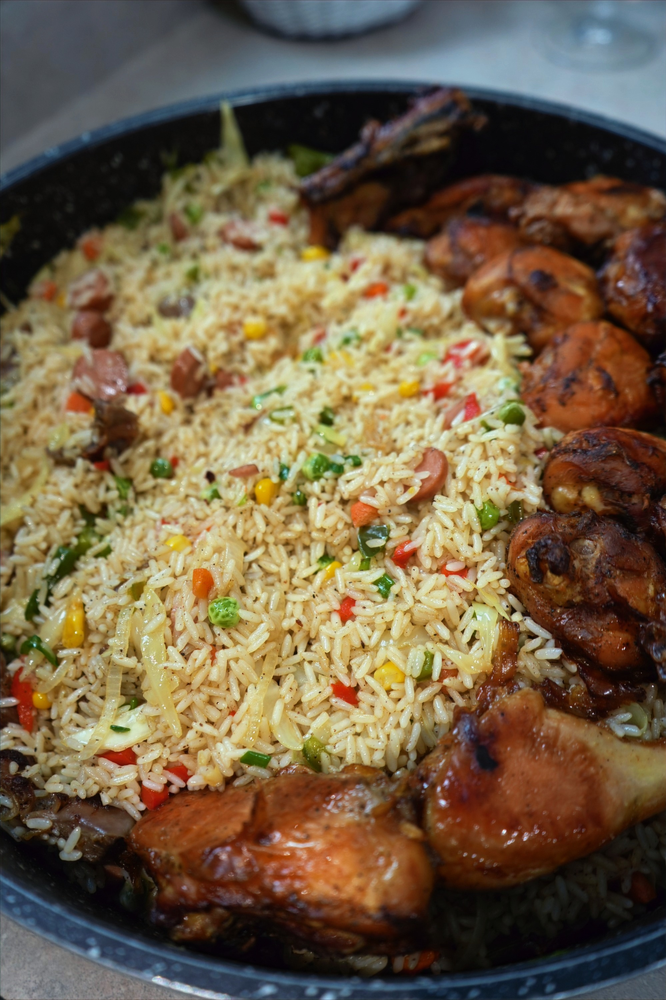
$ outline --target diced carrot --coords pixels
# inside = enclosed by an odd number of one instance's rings
[[[97,259],[101,253],[103,242],[101,234],[97,233],[91,233],[83,236],[79,244],[82,252],[88,261],[93,261]]]
[[[128,385],[127,393],[133,395],[140,395],[147,394],[148,390],[145,385],[139,382]]]
[[[416,956],[407,956],[403,965],[402,974],[413,975],[424,970],[429,968],[438,957],[440,953],[430,950],[423,950]]]
[[[431,394],[435,400],[439,400],[447,396],[453,386],[453,383],[447,382],[441,382],[424,391],[428,394]]]
[[[214,584],[214,580],[213,576],[209,570],[205,568],[196,568],[193,570],[192,585],[192,589],[195,596],[199,599],[206,599]]]
[[[398,544],[391,557],[393,562],[402,568],[406,566],[409,560],[419,547],[419,543],[411,540],[407,540]]]
[[[366,525],[377,519],[379,515],[376,508],[361,501],[355,501],[350,508],[350,513],[352,521],[355,527],[361,527]]]
[[[17,712],[20,726],[28,733],[32,733],[34,727],[35,711],[33,703],[33,689],[30,682],[22,679],[23,668],[20,668],[12,677],[11,693],[13,698],[18,699]]]
[[[106,751],[105,753],[98,755],[116,764],[123,766],[136,764],[137,756],[135,752],[132,748],[128,748],[121,751]]]
[[[464,421],[467,421],[480,415],[481,411],[481,408],[479,404],[475,393],[471,393],[465,398]]]
[[[174,775],[181,780],[185,782],[189,779],[190,773],[183,763],[176,763],[174,764],[170,764],[165,768],[165,772]]]
[[[94,408],[92,402],[85,396],[73,390],[69,395],[64,409],[68,412],[91,413]]]
[[[54,300],[58,291],[58,287],[54,281],[47,279],[39,282],[32,290],[32,296],[49,302]]]
[[[358,705],[358,697],[355,689],[339,681],[332,682],[331,688],[334,695],[338,698],[353,706]]]
[[[287,226],[289,222],[289,216],[283,212],[277,209],[273,209],[269,211],[268,217],[271,223],[280,225]]]
[[[343,623],[345,623],[355,617],[354,607],[355,609],[355,602],[351,597],[347,596],[342,601],[338,612]]]
[[[647,904],[654,900],[657,894],[654,886],[647,877],[641,872],[636,871],[632,873],[629,895],[633,902],[643,904]]]
[[[169,795],[168,788],[164,787],[161,791],[157,791],[142,784],[141,791],[141,797],[142,801],[148,810],[152,810],[156,809],[168,799]]]
[[[389,287],[385,282],[379,281],[371,284],[366,288],[363,294],[366,298],[380,297],[385,295],[389,292]]]
[[[105,459],[97,462],[92,462],[95,469],[101,472],[107,472],[111,470],[110,461]]]

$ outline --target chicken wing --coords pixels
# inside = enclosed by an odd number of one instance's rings
[[[502,889],[528,881],[599,848],[630,826],[666,808],[666,741],[648,744],[623,742],[602,726],[544,706],[540,693],[532,689],[523,689],[495,703],[480,719],[468,713],[460,716],[454,730],[422,763],[417,776],[424,802],[424,824],[430,844],[438,858],[438,873],[449,887],[468,890]]]
[[[511,537],[507,561],[508,576],[517,595],[535,621],[550,631],[574,655],[582,655],[606,672],[646,677],[662,668],[645,641],[647,624],[666,621],[666,566],[649,543],[631,533],[617,522],[589,512],[564,515],[541,512],[521,522]]]
[[[545,500],[558,512],[563,514],[591,509],[597,514],[621,518],[632,531],[651,532],[654,505],[666,492],[666,440],[634,430],[606,427],[569,432],[552,450],[544,471],[543,488]]]
[[[423,926],[433,882],[433,874],[420,829],[414,825],[406,802],[397,800],[385,775],[374,768],[348,767],[334,775],[318,774],[294,765],[267,782],[209,792],[181,793],[155,812],[141,818],[128,839],[159,886],[153,920],[171,927],[186,915],[221,907],[233,914],[271,921],[298,937],[333,951],[352,952],[371,941],[375,947],[407,940]]]
[[[490,260],[471,275],[465,287],[462,303],[468,317],[490,332],[525,333],[535,352],[540,352],[558,332],[571,324],[600,317],[604,311],[594,271],[582,262],[549,247],[530,246],[509,250]]]
[[[666,197],[661,191],[615,178],[599,175],[590,180],[574,182],[557,187],[543,186],[537,188],[509,213],[511,220],[517,225],[527,241],[555,246],[569,251],[583,247],[590,247],[615,238],[623,232],[666,217]]]
[[[494,221],[508,221],[509,211],[521,205],[529,193],[538,187],[531,182],[509,176],[486,174],[459,181],[437,192],[423,205],[405,210],[388,220],[385,227],[389,232],[426,239],[441,230],[450,220],[464,216],[485,217]]]
[[[481,266],[500,254],[517,248],[522,245],[523,241],[515,227],[481,217],[464,216],[450,221],[443,232],[429,240],[425,253],[425,262],[429,270],[443,278],[448,288],[454,288],[465,284],[468,278]]]
[[[615,241],[612,254],[601,273],[601,284],[608,311],[613,317],[629,329],[654,356],[666,348],[666,223],[656,223],[625,232]]]
[[[310,243],[335,247],[340,236],[351,224],[374,228],[391,213],[404,206],[422,201],[442,180],[448,164],[442,152],[448,149],[460,130],[469,128],[478,129],[485,123],[485,118],[474,111],[465,95],[458,89],[441,88],[416,99],[405,114],[384,124],[373,120],[363,128],[359,141],[320,170],[302,180],[300,187],[302,199],[310,210]]]
[[[648,353],[629,333],[607,322],[576,323],[556,336],[524,374],[521,394],[524,401],[534,412],[543,425],[553,426],[565,432],[585,428],[604,426],[652,427],[658,422],[663,411],[664,388],[661,382],[650,380],[652,365]]]

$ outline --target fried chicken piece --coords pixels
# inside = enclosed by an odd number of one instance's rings
[[[417,775],[424,801],[424,824],[430,845],[438,856],[438,873],[447,885],[462,890],[496,890],[511,887],[556,870],[559,866],[595,851],[630,826],[651,816],[666,807],[666,741],[630,743],[622,741],[604,727],[545,706],[541,695],[534,689],[523,689],[495,703],[480,719],[471,714],[461,714],[453,731],[423,761]]]
[[[632,531],[651,531],[654,504],[666,493],[666,441],[643,432],[612,427],[603,427],[570,432],[551,451],[544,471],[543,486],[545,500],[556,511],[563,514],[590,509],[598,514],[621,518]]]
[[[625,232],[615,240],[612,254],[601,273],[601,285],[608,312],[635,335],[653,355],[666,349],[666,223],[656,223]]]
[[[467,97],[458,89],[440,88],[416,99],[406,113],[384,124],[374,120],[368,122],[362,130],[359,141],[320,170],[302,180],[300,187],[302,199],[310,211],[310,242],[333,248],[344,231],[352,225],[360,225],[368,229],[375,228],[391,213],[404,206],[422,201],[442,180],[448,163],[442,152],[448,149],[461,128],[479,129],[486,119],[473,111]]]
[[[517,224],[526,241],[551,245],[567,250],[589,247],[614,239],[623,232],[666,217],[666,196],[659,190],[615,178],[599,175],[591,179],[574,182],[557,187],[541,186],[530,193],[521,204],[512,209],[509,214],[511,221]]]
[[[524,374],[521,396],[543,425],[552,426],[565,432],[585,428],[605,426],[650,428],[656,424],[663,409],[664,390],[662,384],[650,379],[652,367],[648,353],[629,333],[609,323],[600,321],[575,324],[556,336]]]
[[[662,669],[646,638],[646,625],[666,621],[666,566],[649,543],[630,532],[616,521],[588,512],[563,515],[541,512],[521,522],[511,537],[507,561],[507,572],[515,592],[533,619],[549,631],[574,655],[580,654],[609,674],[630,675],[640,679]]]
[[[472,274],[465,286],[462,303],[467,316],[489,332],[525,333],[533,349],[538,353],[551,341],[555,334],[573,323],[596,319],[603,314],[603,305],[594,271],[582,262],[549,247],[528,246],[506,251],[488,262]]]
[[[143,817],[130,834],[130,846],[136,850],[159,887],[153,915],[155,922],[174,927],[186,913],[204,912],[218,906],[236,915],[264,920],[318,946],[340,952],[353,952],[365,944],[394,946],[421,932],[433,883],[433,874],[420,829],[413,824],[407,801],[397,800],[388,779],[376,768],[348,767],[334,775],[316,774],[301,766],[291,766],[269,781],[211,792],[181,792],[158,810]]]
[[[459,181],[437,192],[423,205],[405,210],[388,220],[385,229],[404,236],[414,236],[425,239],[440,231],[451,219],[464,217],[485,217],[496,222],[507,222],[510,210],[521,205],[529,193],[537,188],[536,184],[514,177],[491,174],[485,174]]]
[[[448,289],[462,286],[476,270],[493,258],[504,252],[515,249],[524,243],[516,228],[505,223],[483,218],[464,216],[450,221],[443,232],[428,241],[425,252],[425,263],[429,270],[444,279]]]

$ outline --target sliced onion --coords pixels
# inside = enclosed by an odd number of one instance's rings
[[[52,648],[58,644],[62,636],[67,610],[67,605],[48,617],[39,630],[39,636],[45,644]],[[26,673],[30,672],[45,659],[39,650],[32,650],[27,654],[24,662]],[[59,665],[52,677],[48,682],[48,687],[44,688],[40,686],[39,690],[45,693],[61,681],[67,671],[69,663]],[[58,680],[53,682],[57,674]]]
[[[245,745],[251,747],[257,739],[264,710],[264,702],[279,658],[275,652],[269,652],[265,659],[261,678],[252,697],[252,703],[246,717],[248,720],[243,737]]]
[[[303,743],[303,736],[284,710],[277,726],[273,724],[272,719],[274,709],[280,695],[280,690],[277,683],[272,680],[264,699],[264,712],[269,721],[269,726],[274,737],[286,748],[292,750],[301,750]]]
[[[119,712],[113,723],[129,731],[126,732],[115,732],[110,730],[99,750],[103,751],[108,750],[121,751],[144,741],[151,735],[151,728],[145,715],[143,704],[137,708]],[[81,751],[85,749],[96,727],[90,726],[67,737],[65,742],[72,749]]]
[[[478,590],[479,597],[483,600],[483,602],[493,608],[506,620],[510,620],[510,616],[502,606],[497,595],[494,592],[487,588],[483,588]]]
[[[95,755],[106,741],[110,733],[110,727],[116,716],[121,700],[122,667],[115,663],[111,663],[107,676],[105,698],[101,715],[88,741],[79,754],[80,759],[84,761]]]
[[[145,669],[153,695],[165,721],[173,734],[177,737],[182,736],[182,727],[174,705],[169,685],[170,673],[166,668],[167,658],[163,626],[148,633],[141,631],[140,645],[142,664]],[[138,610],[135,615],[149,622],[162,613],[166,622],[166,611],[161,600],[152,588],[145,588],[143,595],[145,610],[142,615]]]
[[[0,526],[4,527],[8,524],[23,518],[25,513],[24,508],[30,505],[35,497],[45,484],[50,472],[50,465],[44,456],[41,462],[41,468],[39,473],[31,486],[22,496],[8,504],[0,507]]]

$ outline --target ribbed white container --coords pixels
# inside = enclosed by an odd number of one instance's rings
[[[338,37],[360,33],[382,25],[400,20],[421,3],[421,0],[241,0],[242,4],[254,20],[272,31],[289,37],[316,39]]]

